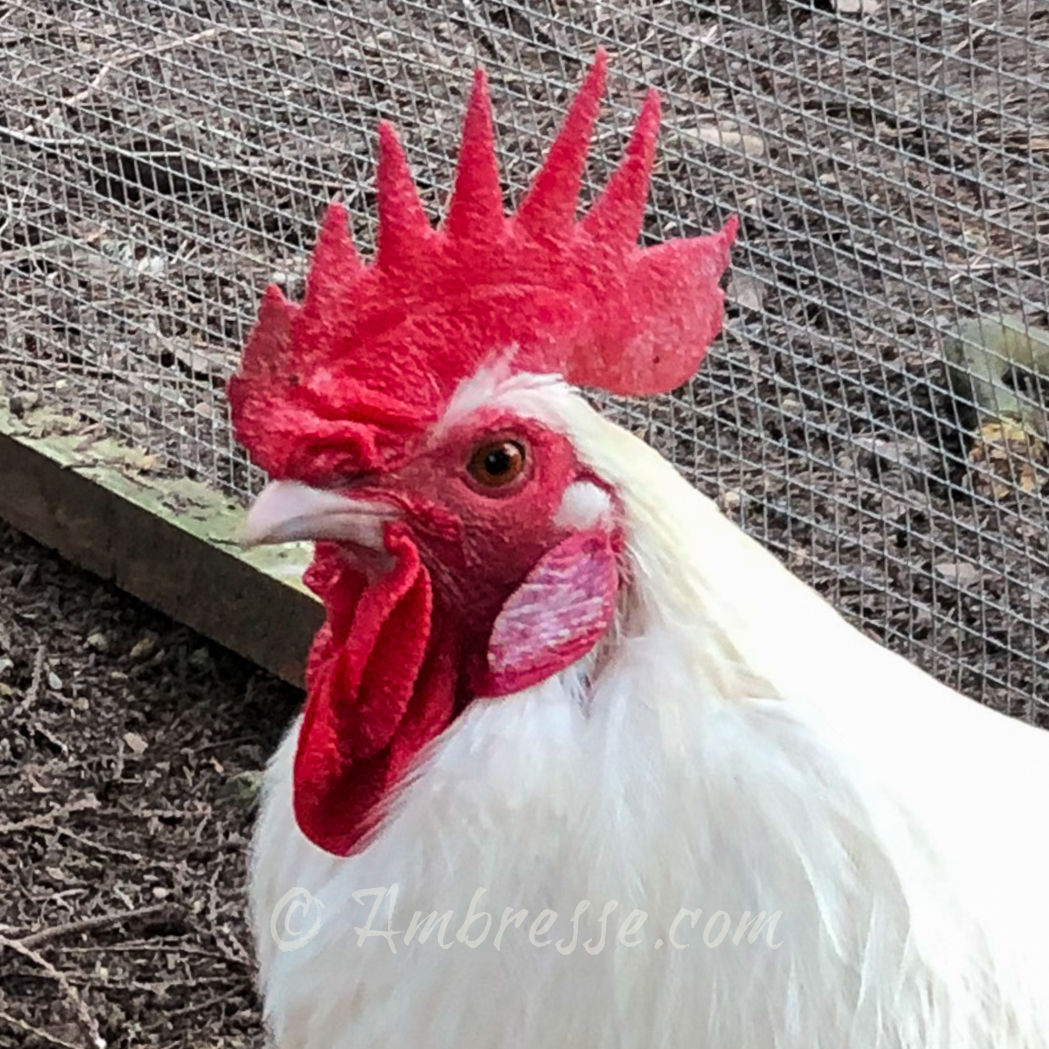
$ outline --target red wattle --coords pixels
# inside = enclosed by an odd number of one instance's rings
[[[449,724],[454,716],[457,666],[449,636],[432,630],[432,593],[430,579],[412,539],[391,527],[386,547],[397,560],[393,570],[371,584],[330,544],[321,544],[306,580],[328,606],[328,620],[315,639],[307,670],[308,698],[294,763],[293,782],[294,811],[299,827],[315,845],[338,856],[350,853],[381,816],[380,803],[404,776],[418,752]]]

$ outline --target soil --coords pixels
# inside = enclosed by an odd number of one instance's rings
[[[873,14],[838,16],[833,1],[748,0],[735,6],[655,0],[637,4],[344,2],[188,0],[122,5],[99,0],[9,4],[0,19],[0,375],[14,396],[53,396],[182,473],[245,496],[258,482],[229,435],[223,391],[263,284],[272,279],[297,296],[320,208],[337,192],[349,203],[359,244],[371,243],[374,122],[396,118],[432,215],[443,202],[470,65],[490,67],[508,198],[517,198],[597,40],[612,50],[614,77],[591,175],[601,184],[647,81],[664,90],[666,126],[645,237],[706,233],[732,212],[742,217],[725,332],[691,386],[649,403],[602,402],[679,464],[687,475],[862,628],[980,701],[1049,725],[1042,684],[1049,669],[1049,531],[1045,442],[1002,426],[975,432],[946,382],[940,342],[964,320],[990,310],[1017,313],[1044,327],[1049,309],[1049,45],[1049,11],[1022,0],[1002,0],[991,14],[965,0],[876,5]],[[0,951],[0,1045],[85,1044],[85,1014],[113,1046],[261,1045],[242,910],[250,784],[297,700],[287,688],[0,528],[0,707],[3,711],[0,934],[25,948]],[[1016,376],[1040,400],[1040,377]]]
[[[0,702],[4,723],[0,750],[0,1047],[88,1046],[93,1031],[111,1047],[246,1047],[263,1045],[245,914],[246,847],[253,815],[253,781],[300,701],[300,694],[0,525]]]

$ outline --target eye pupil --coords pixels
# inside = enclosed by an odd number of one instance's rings
[[[512,468],[513,459],[511,454],[505,447],[506,446],[491,450],[484,459],[485,471],[494,476],[498,476],[504,474]]]
[[[495,488],[507,485],[520,475],[525,465],[525,448],[521,443],[511,440],[489,441],[475,449],[467,466],[468,471],[477,482],[486,487]]]

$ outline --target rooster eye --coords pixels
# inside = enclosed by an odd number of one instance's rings
[[[506,440],[496,440],[480,445],[473,453],[467,466],[468,473],[480,484],[489,488],[503,487],[515,480],[521,473],[525,464],[525,447],[516,441]]]

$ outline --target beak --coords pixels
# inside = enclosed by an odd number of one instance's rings
[[[290,481],[275,481],[266,486],[249,509],[240,534],[240,542],[247,547],[299,540],[330,540],[350,543],[366,550],[384,552],[384,524],[399,516],[392,506],[363,498],[357,499]]]

